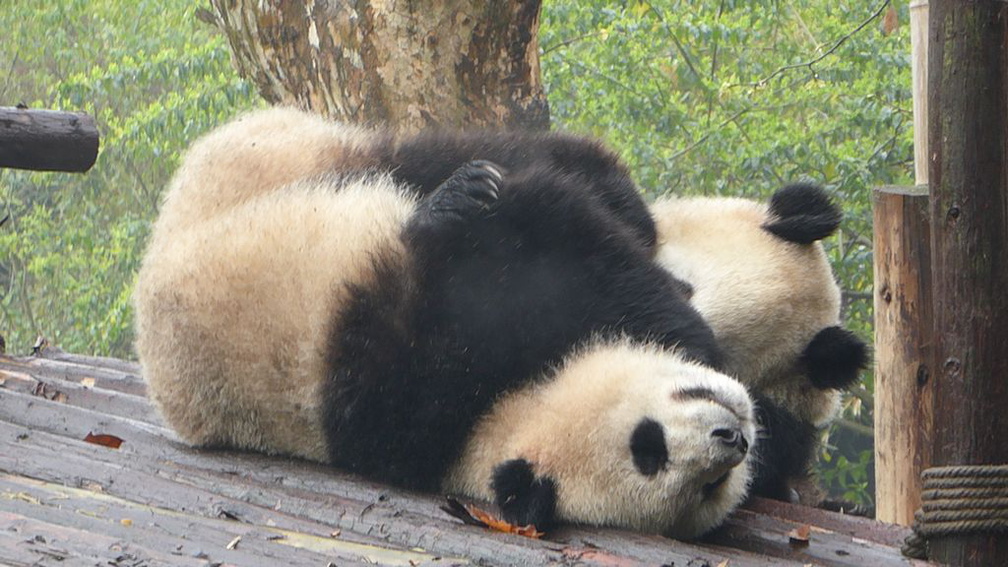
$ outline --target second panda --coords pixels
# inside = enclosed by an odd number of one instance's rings
[[[725,353],[725,370],[748,386],[757,401],[761,431],[753,494],[784,500],[816,500],[818,491],[808,482],[821,431],[831,423],[839,408],[840,391],[851,386],[868,362],[868,348],[863,341],[840,324],[841,295],[820,240],[836,232],[843,214],[820,187],[799,182],[776,191],[767,204],[740,198],[702,197],[661,199],[651,207],[658,228],[656,262],[690,286],[691,302],[711,326]]]
[[[226,126],[192,147],[167,194],[136,284],[137,348],[151,395],[166,421],[190,444],[293,455],[330,463],[377,480],[424,490],[450,489],[499,501],[507,519],[545,524],[559,520],[634,527],[689,537],[715,526],[745,495],[754,430],[751,403],[742,385],[694,361],[717,365],[721,356],[709,328],[679,295],[680,284],[650,259],[644,234],[618,215],[604,192],[585,193],[583,177],[544,162],[510,172],[490,162],[469,163],[421,198],[386,175],[325,173],[335,156],[296,144],[308,132],[296,122],[260,118]],[[502,452],[459,460],[473,431],[482,415],[481,428],[497,428]],[[555,424],[557,436],[538,437],[524,432],[533,423]],[[353,159],[355,137],[351,135],[333,147]],[[526,426],[509,413],[513,407],[529,407]],[[589,412],[560,400],[581,398]]]

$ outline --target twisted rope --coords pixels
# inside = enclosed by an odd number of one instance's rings
[[[1008,465],[967,465],[929,468],[923,472],[922,508],[915,513],[913,529],[914,533],[906,539],[902,551],[905,556],[921,559],[927,558],[927,541],[932,538],[982,533],[995,533],[1008,532]]]

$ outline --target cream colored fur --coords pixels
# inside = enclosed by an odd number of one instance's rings
[[[710,434],[715,428],[740,427],[751,443],[756,433],[751,404],[744,387],[735,380],[657,348],[620,342],[597,344],[572,355],[549,381],[506,395],[478,424],[459,463],[444,482],[446,491],[492,500],[489,483],[494,466],[511,459],[523,458],[532,463],[536,474],[552,477],[557,485],[557,512],[560,519],[578,523],[614,525],[686,538],[694,537],[717,525],[744,497],[750,477],[748,459],[733,468],[728,481],[708,500],[702,498],[702,486],[712,482],[729,470],[717,459],[723,456],[723,447]],[[634,428],[642,418],[651,418],[664,426],[670,459],[665,470],[652,477],[643,476],[634,466],[629,444]],[[709,388],[743,420],[712,401],[678,398],[675,393],[691,387]]]
[[[415,203],[384,176],[350,182],[321,174],[339,158],[352,162],[367,138],[365,131],[336,124],[291,109],[272,109],[244,116],[194,143],[170,186],[139,273],[134,294],[138,353],[151,396],[165,419],[186,442],[202,446],[226,446],[324,460],[328,457],[320,424],[321,383],[325,375],[324,359],[337,305],[346,298],[346,284],[360,284],[370,279],[370,262],[376,249],[401,254],[399,230]]]
[[[265,192],[271,191],[297,180],[328,172],[337,164],[343,169],[363,169],[374,166],[369,152],[378,137],[374,131],[342,123],[328,121],[316,115],[291,108],[276,107],[245,114],[215,130],[195,142],[188,151],[165,196],[159,215],[158,224],[168,228],[155,231],[153,238],[211,218]]]
[[[820,242],[804,245],[785,241],[760,228],[768,219],[767,205],[736,198],[673,198],[656,202],[652,207],[659,234],[657,262],[694,287],[692,303],[712,328],[728,358],[728,373],[791,410],[800,418],[816,425],[823,425],[832,419],[838,408],[839,395],[835,390],[817,390],[795,366],[801,352],[816,333],[825,327],[840,324],[840,291]]]

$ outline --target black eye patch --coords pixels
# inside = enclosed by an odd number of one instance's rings
[[[666,445],[663,426],[651,418],[644,418],[638,424],[633,431],[630,442],[630,447],[635,467],[642,474],[646,476],[653,476],[665,468],[669,458],[668,450]]]

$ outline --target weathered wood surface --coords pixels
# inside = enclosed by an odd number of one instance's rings
[[[532,565],[547,564],[624,565],[897,565],[920,564],[900,557],[897,546],[908,530],[870,520],[761,500],[736,513],[722,529],[700,542],[681,542],[665,538],[604,529],[563,528],[538,541],[466,526],[440,510],[440,496],[410,493],[369,482],[317,464],[252,454],[200,451],[182,446],[162,424],[146,399],[138,366],[118,360],[73,356],[49,348],[39,356],[20,358],[0,356],[0,564],[206,565],[221,562],[238,565],[450,565],[459,564]],[[125,441],[118,450],[82,441],[88,433],[116,435]],[[803,525],[812,527],[809,545],[790,544],[789,533]]]
[[[970,2],[930,1],[928,78],[929,120],[929,169],[934,309],[935,422],[932,466],[973,465],[1002,465],[1008,463],[1008,313],[1008,2],[993,0]],[[1008,558],[1008,536],[1002,532],[973,535],[952,535],[930,540],[931,556],[950,565],[1002,565]]]
[[[84,172],[91,168],[97,157],[99,146],[99,134],[94,121],[90,116],[80,113],[7,107],[0,107],[0,167],[47,171]]]
[[[874,191],[875,373],[875,447],[876,515],[880,520],[910,526],[921,503],[921,472],[930,466],[932,439],[934,371],[932,364],[932,311],[929,209],[927,187],[884,187]]]

